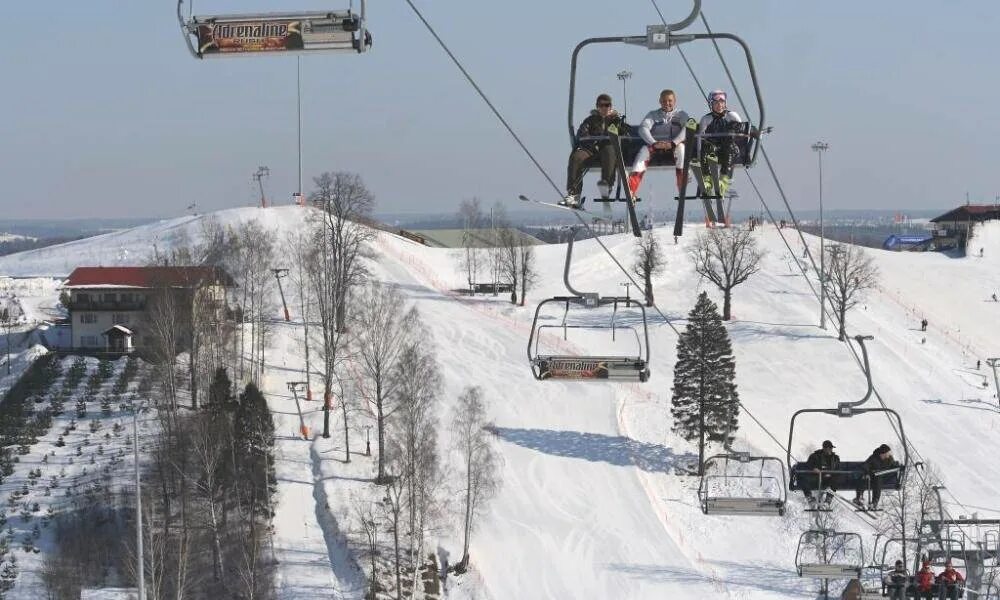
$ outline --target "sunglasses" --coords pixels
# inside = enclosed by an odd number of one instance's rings
[[[597,107],[601,108],[610,107],[613,105],[611,103],[603,102],[602,103],[598,103],[597,106]]]
[[[712,98],[711,102],[713,103],[721,101],[724,102],[726,101],[726,97],[722,96],[717,96],[713,98]]]

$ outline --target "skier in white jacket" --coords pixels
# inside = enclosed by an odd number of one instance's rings
[[[683,192],[684,178],[684,160],[686,129],[689,118],[686,112],[677,108],[676,94],[673,90],[665,89],[659,95],[660,108],[649,112],[640,124],[638,131],[645,144],[639,151],[634,162],[628,182],[633,198],[637,192],[645,172],[654,154],[671,153],[675,162],[677,184],[679,192]]]

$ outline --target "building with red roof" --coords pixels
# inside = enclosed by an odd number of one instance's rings
[[[77,267],[62,287],[68,295],[67,306],[70,314],[72,347],[76,349],[116,352],[129,352],[151,346],[155,341],[151,320],[168,304],[177,322],[176,329],[181,332],[187,332],[192,307],[196,301],[199,307],[226,312],[226,290],[237,286],[232,278],[222,268],[210,266],[152,266],[148,267]],[[180,335],[182,341],[190,336]]]

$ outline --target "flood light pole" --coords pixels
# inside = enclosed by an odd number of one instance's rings
[[[1000,357],[993,357],[986,359],[987,364],[991,367],[994,375],[995,383],[995,387],[997,398],[1000,403],[1000,378],[997,371],[998,367],[1000,367]]]
[[[825,308],[826,287],[825,268],[825,253],[824,249],[825,243],[825,233],[823,213],[823,192],[822,157],[823,153],[829,149],[829,145],[823,141],[818,141],[810,147],[818,154],[819,176],[819,207],[820,229],[820,257],[821,261],[820,268],[820,290],[821,294],[820,301],[821,306],[820,323],[821,329],[826,329]]]
[[[627,107],[627,100],[626,81],[631,78],[632,72],[627,70],[623,70],[617,73],[617,78],[622,81],[623,89],[623,111],[626,116],[628,112]]]
[[[134,473],[135,477],[136,493],[137,568],[138,600],[146,600],[144,580],[144,561],[141,492],[141,478],[139,462],[138,421],[137,417],[139,408],[134,399],[132,405],[133,429]]]

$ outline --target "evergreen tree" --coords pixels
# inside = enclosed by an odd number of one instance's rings
[[[214,412],[228,412],[233,410],[234,406],[232,394],[232,387],[226,367],[219,367],[216,371],[212,382],[208,391],[208,397],[207,408]]]
[[[275,485],[272,450],[274,445],[274,424],[265,397],[252,381],[240,395],[233,420],[233,430],[236,459],[241,478],[250,489],[252,503],[255,509],[259,509],[270,516],[271,507],[268,503],[274,491]]]
[[[739,399],[735,381],[735,364],[730,341],[716,304],[709,299],[706,292],[702,292],[689,315],[687,328],[680,336],[677,347],[678,360],[675,366],[671,413],[674,419],[673,431],[688,441],[699,440],[699,474],[703,473],[706,441],[724,441],[728,426],[731,433],[737,430],[737,403]]]

